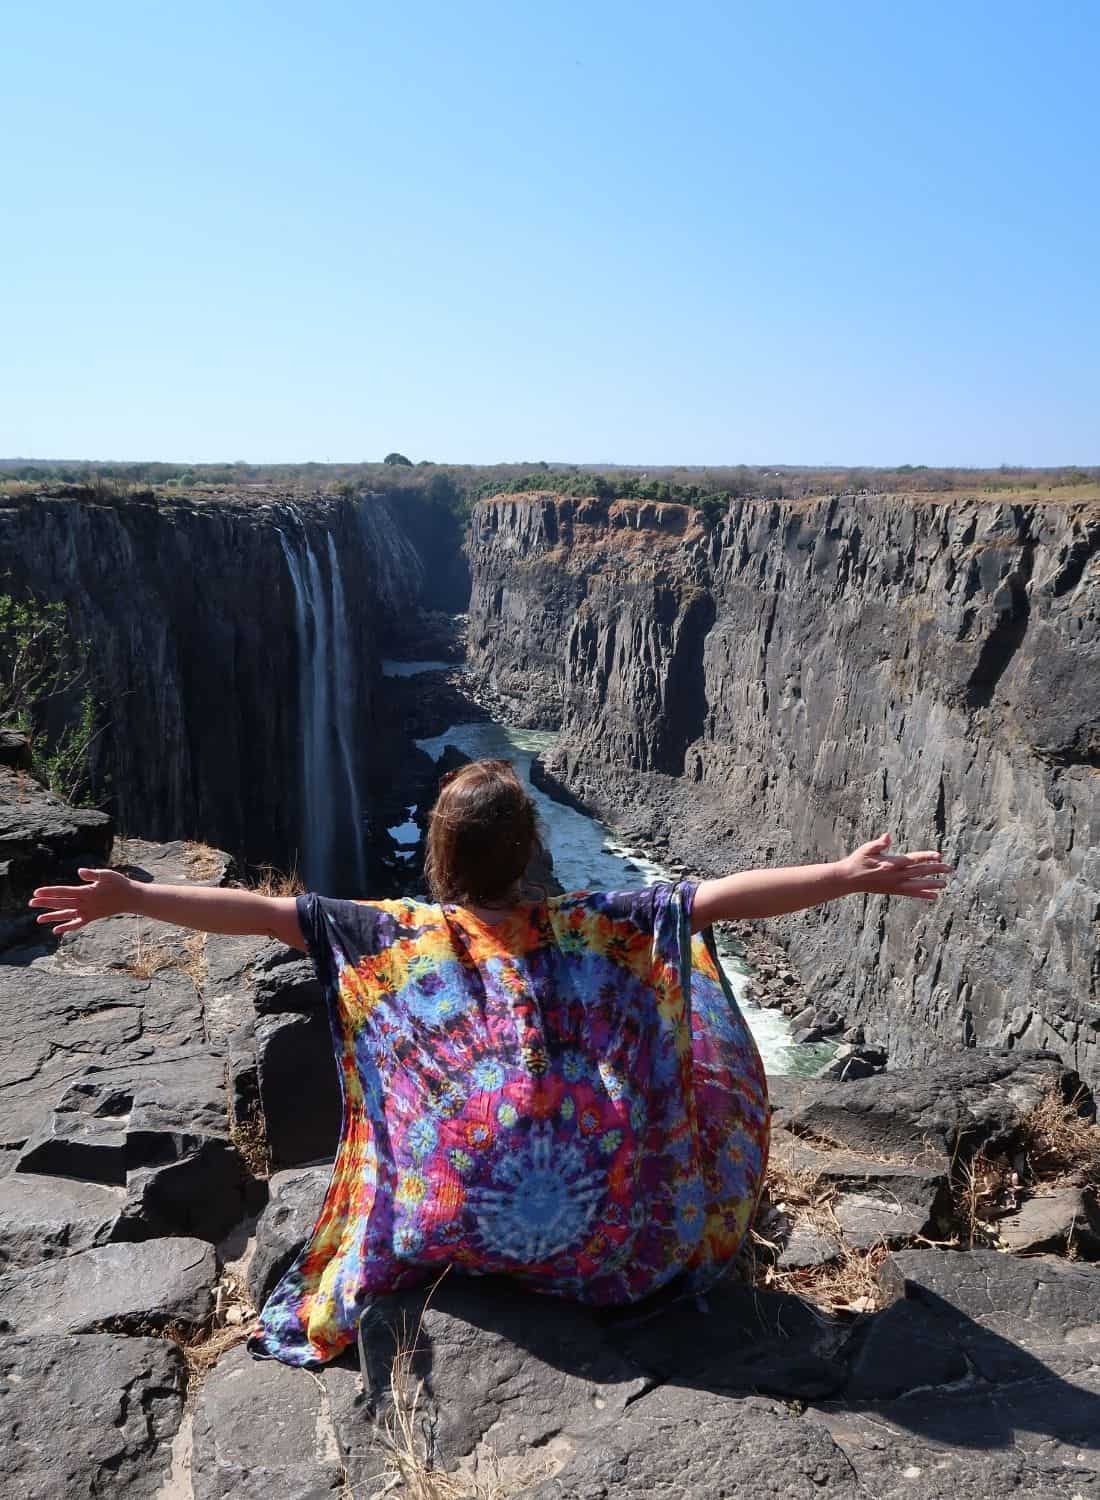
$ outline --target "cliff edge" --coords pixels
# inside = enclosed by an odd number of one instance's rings
[[[948,1045],[1050,1047],[1094,1081],[1100,1078],[1100,1016],[1096,922],[1100,906],[1100,513],[1095,506],[920,500],[872,495],[801,502],[735,502],[715,528],[680,506],[535,495],[497,497],[476,507],[471,532],[471,663],[521,720],[562,729],[547,772],[570,796],[640,838],[665,838],[674,854],[705,874],[749,864],[828,858],[887,828],[901,847],[940,847],[958,870],[949,896],[932,910],[866,897],[785,921],[781,928],[814,992],[888,1047],[895,1065],[921,1061]]]

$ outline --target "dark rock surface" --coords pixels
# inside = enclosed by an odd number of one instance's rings
[[[101,865],[109,858],[113,835],[112,818],[98,810],[73,807],[41,786],[23,767],[0,762],[0,911],[22,913],[21,904],[30,890],[45,880],[75,880],[76,870],[82,864]]]
[[[213,1247],[202,1241],[177,1237],[134,1244],[111,1244],[47,1262],[33,1268],[0,1275],[0,1330],[7,1334],[72,1334],[94,1332],[98,1324],[129,1324],[146,1329],[172,1322],[198,1324],[208,1317],[213,1306],[212,1287],[218,1273]]]
[[[171,1441],[179,1425],[183,1402],[183,1363],[177,1351],[164,1340],[106,1335],[74,1337],[0,1338],[0,1494],[32,1500],[99,1500],[108,1495],[134,1500],[155,1500],[168,1468]]]
[[[92,749],[96,787],[109,786],[121,825],[153,838],[170,839],[182,832],[288,870],[303,845],[303,789],[299,766],[303,714],[296,663],[295,602],[280,531],[297,547],[313,551],[321,591],[332,590],[327,542],[331,535],[341,563],[352,658],[368,667],[355,679],[356,714],[362,730],[351,747],[356,777],[369,796],[392,755],[392,723],[380,705],[378,667],[384,637],[397,619],[415,616],[424,566],[388,499],[376,495],[345,499],[270,495],[243,502],[229,497],[194,497],[176,502],[117,504],[39,496],[29,504],[0,506],[0,553],[15,589],[65,603],[74,635],[95,644],[94,662],[105,728]]]
[[[948,1495],[970,1500],[1007,1492],[1034,1500],[1096,1493],[1100,1485],[1100,1379],[1096,1359],[1098,1335],[1095,1311],[1100,1290],[1100,1273],[1094,1268],[1038,1259],[1017,1260],[991,1251],[965,1253],[924,1250],[899,1253],[884,1267],[884,1276],[903,1297],[869,1322],[862,1347],[853,1365],[849,1405],[831,1404],[821,1416],[870,1493],[891,1499],[903,1495],[932,1500]]]
[[[245,1214],[244,1176],[240,1160],[230,1139],[225,1060],[221,1053],[204,1047],[176,1050],[166,1049],[151,1059],[137,1059],[112,1067],[87,1069],[64,1091],[43,1126],[29,1138],[18,1159],[17,1170],[127,1187],[119,1234],[132,1239],[159,1234],[195,1235],[217,1241]]]
[[[1088,1259],[1096,1259],[1100,1254],[1100,1212],[1094,1191],[1075,1186],[1066,1186],[1026,1200],[1013,1212],[998,1218],[996,1225],[998,1240],[1010,1250],[1020,1253],[1050,1252],[1059,1253],[1071,1249]]]
[[[104,1244],[112,1238],[125,1204],[125,1189],[94,1183],[10,1172],[0,1178],[0,1271],[23,1268]]]
[[[295,1013],[260,1016],[254,1026],[259,1089],[272,1165],[276,1170],[327,1159],[332,1160],[338,1143],[341,1121],[339,1078],[334,1060],[328,1017],[321,1011],[306,1015]]]
[[[781,1290],[728,1281],[698,1300],[674,1286],[638,1308],[596,1311],[524,1293],[511,1284],[448,1273],[432,1291],[376,1299],[363,1331],[364,1382],[350,1355],[318,1374],[255,1361],[238,1345],[188,1386],[185,1362],[169,1339],[143,1336],[164,1323],[230,1338],[249,1323],[242,1282],[258,1304],[310,1233],[329,1179],[339,1094],[326,1017],[305,961],[271,942],[220,938],[197,945],[164,928],[121,917],[61,942],[8,951],[0,969],[0,1133],[0,1493],[59,1500],[115,1494],[161,1500],[297,1500],[401,1494],[386,1431],[414,1398],[413,1440],[423,1460],[515,1500],[626,1500],[644,1493],[702,1500],[740,1494],[969,1500],[1007,1492],[1038,1500],[1100,1494],[1099,1266],[995,1252],[906,1248],[926,1234],[958,1237],[958,1170],[978,1148],[1012,1154],[1027,1114],[1053,1090],[1071,1098],[1078,1081],[1056,1058],[1024,1052],[946,1057],[931,1067],[846,1082],[824,1079],[776,1081],[775,1165],[826,1187],[829,1212],[813,1230],[797,1218],[779,1250],[778,1273],[845,1262],[879,1269],[880,1299],[846,1293],[827,1312]],[[123,855],[150,875],[225,880],[228,862],[188,846],[127,845]],[[1038,1245],[1029,1213],[1061,1228],[1093,1199],[1078,1184],[1024,1200],[998,1224]],[[257,1177],[269,1150],[276,1166],[321,1155],[326,1163]]]
[[[901,848],[941,847],[958,869],[950,897],[931,907],[860,897],[781,924],[815,1003],[857,1021],[897,1064],[921,1063],[949,1045],[1050,1047],[1092,1082],[1100,1080],[1100,1000],[1093,924],[1100,895],[1100,590],[1100,515],[1086,507],[969,502],[921,503],[875,496],[792,503],[737,502],[714,532],[681,507],[523,495],[492,499],[477,506],[471,529],[470,662],[525,723],[564,728],[548,772],[573,797],[641,840],[665,839],[671,853],[707,875],[753,864],[833,858],[887,827]]]
[[[980,1146],[994,1148],[1008,1142],[1031,1110],[1052,1090],[1067,1101],[1075,1095],[1080,1080],[1052,1054],[1011,1052],[945,1054],[933,1068],[896,1071],[848,1083],[818,1084],[806,1101],[783,1113],[785,1129],[871,1156],[903,1157],[972,1155]]]
[[[363,1484],[382,1468],[377,1455],[368,1463],[344,1460],[333,1410],[351,1410],[356,1400],[357,1375],[349,1369],[327,1370],[320,1379],[271,1361],[256,1362],[241,1348],[224,1356],[202,1387],[195,1413],[192,1459],[193,1500],[314,1500],[348,1493],[348,1483]],[[355,1487],[352,1494],[370,1493]],[[344,1439],[354,1441],[353,1430]]]
[[[332,1173],[330,1165],[281,1171],[273,1174],[268,1184],[269,1194],[268,1202],[256,1225],[256,1241],[248,1272],[248,1291],[255,1305],[260,1306],[279,1278],[304,1245],[318,1217]]]

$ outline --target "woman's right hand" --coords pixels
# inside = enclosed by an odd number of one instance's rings
[[[93,921],[132,910],[133,882],[116,870],[82,868],[77,871],[83,884],[79,886],[48,886],[35,889],[28,905],[43,912],[37,919],[39,924],[51,925],[55,934],[75,932]]]

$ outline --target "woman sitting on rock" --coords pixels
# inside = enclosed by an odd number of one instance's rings
[[[80,870],[83,886],[40,888],[30,902],[60,935],[124,911],[214,933],[265,934],[310,953],[325,993],[343,1090],[343,1127],[332,1179],[311,1240],[266,1303],[251,1344],[254,1352],[298,1365],[329,1361],[351,1341],[368,1298],[437,1277],[447,1265],[469,1274],[506,1273],[533,1289],[591,1304],[630,1304],[671,1283],[702,1290],[728,1267],[750,1225],[767,1166],[769,1115],[765,1077],[755,1045],[717,962],[710,926],[714,921],[777,916],[861,892],[935,899],[949,868],[935,852],[892,856],[886,835],[834,863],[761,871],[619,893],[576,893],[550,899],[520,900],[523,876],[540,843],[533,803],[507,761],[468,764],[444,784],[430,820],[426,874],[433,901],[354,902],[317,896],[271,897],[241,890],[136,883],[111,870]]]

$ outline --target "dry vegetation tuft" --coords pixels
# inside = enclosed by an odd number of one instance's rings
[[[1016,1210],[1024,1197],[1033,1196],[1043,1188],[1072,1184],[1083,1186],[1100,1186],[1100,1129],[1083,1111],[1087,1097],[1084,1088],[1067,1102],[1055,1085],[1050,1088],[1022,1123],[1015,1139],[999,1152],[981,1150],[969,1161],[955,1167],[954,1207],[964,1244],[969,1247],[998,1245],[997,1219]]]
[[[230,1135],[232,1141],[252,1176],[259,1179],[267,1178],[270,1172],[270,1153],[263,1113],[259,1104],[254,1104],[243,1119],[230,1119]]]
[[[143,927],[139,927],[134,949],[130,958],[124,966],[124,972],[139,980],[147,980],[163,970],[180,966],[180,956],[163,943],[151,941]]]
[[[1023,1149],[1028,1175],[1036,1181],[1100,1184],[1100,1127],[1082,1112],[1087,1095],[1083,1088],[1067,1103],[1053,1087],[1026,1118],[1023,1128]]]
[[[196,881],[210,880],[222,873],[225,857],[223,853],[202,842],[187,841],[184,851],[184,859],[188,879]]]
[[[163,1331],[164,1336],[177,1345],[184,1359],[188,1376],[188,1390],[192,1392],[214,1367],[222,1355],[245,1341],[249,1332],[248,1324],[216,1326],[204,1325],[197,1328],[190,1325],[170,1324]]]
[[[201,994],[206,981],[207,973],[206,934],[198,931],[189,933],[181,939],[184,955],[178,962],[177,967],[190,978],[196,990]]]
[[[305,887],[296,867],[286,873],[270,865],[259,866],[256,876],[248,882],[250,888],[265,896],[276,897],[296,896],[304,893]]]
[[[406,1329],[398,1344],[391,1367],[390,1402],[376,1440],[384,1455],[386,1480],[378,1496],[398,1492],[406,1500],[505,1500],[505,1491],[496,1478],[490,1482],[435,1468],[432,1451],[430,1418],[422,1409],[423,1383],[414,1369],[427,1301],[412,1334]]]
[[[162,1335],[178,1346],[187,1368],[189,1394],[193,1394],[195,1389],[224,1354],[245,1341],[257,1315],[241,1281],[228,1271],[217,1285],[214,1314],[201,1324],[170,1323],[161,1330]]]
[[[838,1190],[811,1169],[794,1168],[780,1150],[774,1151],[769,1165],[765,1196],[741,1257],[742,1273],[748,1283],[761,1288],[788,1293],[825,1312],[867,1313],[880,1306],[883,1299],[877,1273],[889,1250],[884,1241],[864,1251],[846,1246],[834,1209]],[[787,1230],[795,1226],[824,1235],[837,1244],[837,1256],[820,1265],[783,1271],[777,1264]]]

